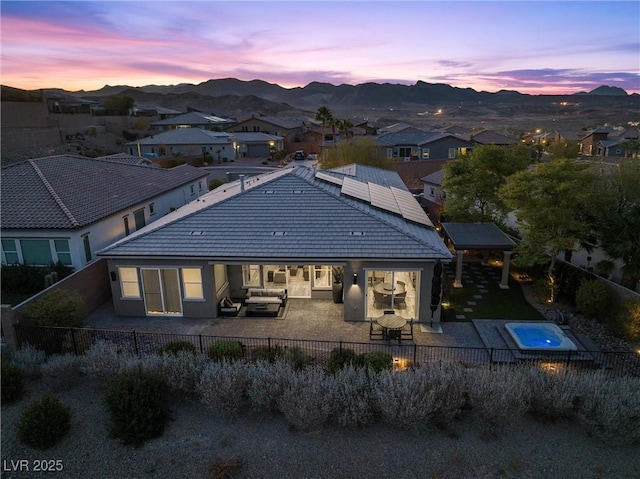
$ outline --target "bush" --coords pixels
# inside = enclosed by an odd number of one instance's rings
[[[121,360],[117,348],[116,344],[105,341],[98,341],[81,357],[80,370],[90,377],[104,377],[116,374],[120,371]]]
[[[362,355],[360,360],[364,367],[371,370],[376,373],[385,370],[389,370],[393,368],[393,359],[392,355],[383,351],[371,351]]]
[[[244,346],[240,341],[234,340],[217,340],[207,348],[207,355],[212,361],[234,360],[238,360],[244,358]]]
[[[640,416],[639,412],[640,396],[640,378],[612,378],[600,373],[581,375],[579,379],[580,399],[577,412],[578,419],[589,435],[596,437],[602,440],[623,444],[640,444]]]
[[[262,360],[255,363],[248,371],[247,395],[254,410],[262,410],[274,415],[278,409],[278,404],[286,387],[295,373],[292,364],[286,361],[280,359],[273,362]]]
[[[610,314],[612,303],[612,295],[610,290],[606,283],[597,279],[583,281],[576,293],[576,308],[580,313],[589,318],[598,320],[601,322],[605,322]]]
[[[192,395],[197,393],[197,387],[203,372],[209,361],[205,356],[194,354],[188,351],[180,351],[175,354],[163,355],[159,357],[156,364],[147,364],[144,368],[157,370],[167,384],[172,390]],[[153,363],[152,358],[146,358],[145,363]]]
[[[158,349],[158,354],[170,354],[175,356],[180,352],[189,352],[196,355],[197,351],[194,344],[188,341],[179,340],[175,340],[167,343]]]
[[[14,353],[12,360],[16,364],[22,368],[23,372],[26,376],[34,377],[40,375],[40,365],[46,360],[46,356],[45,352],[34,347],[28,344],[26,344]]]
[[[41,372],[44,383],[52,390],[57,391],[68,390],[76,383],[80,376],[80,368],[81,358],[72,354],[65,355],[55,355],[48,358],[47,362],[41,365]]]
[[[634,299],[628,299],[621,304],[614,315],[610,317],[607,323],[608,328],[617,336],[633,341],[640,341],[640,300]]]
[[[350,365],[355,366],[359,365],[358,357],[355,352],[351,349],[347,348],[334,348],[331,352],[329,357],[328,364],[328,370],[329,374],[334,374],[338,371]]]
[[[110,413],[111,425],[111,432],[114,437],[120,438],[123,444],[138,446],[148,439],[161,436],[169,417],[168,401],[166,395],[166,386],[163,380],[155,373],[138,368],[125,371],[107,380],[105,400]]]
[[[246,363],[239,361],[232,361],[225,360],[217,362],[210,363],[203,372],[197,388],[202,402],[225,415],[231,417],[235,416],[241,409],[245,402],[246,391],[249,381],[248,367]]]
[[[277,345],[273,347],[263,346],[259,346],[254,349],[252,353],[252,361],[257,362],[264,361],[273,363],[274,362],[283,356],[283,350]]]
[[[85,310],[85,306],[83,298],[77,292],[62,290],[56,290],[48,293],[25,306],[23,312],[25,316],[35,321],[38,326],[49,326],[72,327],[81,328],[86,315]]]
[[[331,417],[339,425],[345,427],[362,427],[374,422],[376,409],[374,394],[368,372],[363,368],[356,368],[351,363],[347,363],[335,370],[331,385],[333,401]]]
[[[578,395],[578,384],[577,377],[574,373],[558,374],[552,374],[535,367],[528,370],[529,382],[531,388],[531,392],[529,406],[529,411],[535,418],[545,421],[554,421],[563,418],[569,417],[573,414],[574,408]]]
[[[303,369],[311,363],[311,357],[304,350],[299,347],[292,347],[285,350],[283,358],[287,361],[293,365],[295,369]]]
[[[73,269],[60,263],[56,263],[47,267],[39,266],[34,266],[25,264],[3,265],[0,269],[2,289],[4,292],[33,295],[43,290],[45,286],[45,276],[55,272],[59,280],[64,278],[72,273]]]
[[[534,280],[532,284],[532,293],[536,301],[542,304],[547,303],[551,296],[551,289],[547,277]]]
[[[330,417],[332,400],[330,382],[321,367],[315,366],[296,371],[289,382],[285,387],[279,402],[279,408],[290,425],[302,431],[307,431],[320,429]]]
[[[69,408],[63,405],[55,395],[51,394],[47,394],[39,400],[31,404],[24,408],[20,417],[18,427],[18,437],[25,444],[31,447],[42,450],[51,448],[53,446],[68,433],[70,426],[71,413]]]
[[[1,366],[1,373],[0,377],[1,385],[1,403],[4,404],[12,402],[20,398],[24,388],[24,381],[22,369],[4,358],[0,360]]]

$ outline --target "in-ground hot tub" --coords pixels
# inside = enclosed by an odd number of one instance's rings
[[[570,351],[577,350],[575,343],[569,338],[564,333],[555,323],[525,322],[518,323],[514,322],[505,324],[505,328],[521,350],[539,350]]]

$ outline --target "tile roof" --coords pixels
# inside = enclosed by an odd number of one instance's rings
[[[229,134],[231,138],[241,142],[259,142],[274,141],[278,141],[283,139],[283,137],[279,136],[272,135],[261,132],[234,132]]]
[[[228,144],[230,141],[230,134],[225,132],[219,132],[206,130],[199,128],[177,128],[134,141],[126,143],[129,146],[134,146],[138,144],[143,145],[156,145],[160,144],[171,145],[186,144],[184,145],[201,144]]]
[[[279,170],[245,180],[244,192],[238,182],[222,186],[174,212],[100,252],[103,257],[182,257],[217,258],[247,260],[254,259],[278,261],[290,259],[324,261],[340,259],[389,259],[413,261],[434,258],[450,259],[451,255],[434,228],[406,220],[402,216],[373,206],[369,203],[341,194],[341,186],[318,178],[313,170],[303,167],[296,167]],[[387,177],[387,185],[401,183],[397,173],[358,165],[349,177]],[[334,171],[328,174],[340,175]]]
[[[0,228],[5,229],[72,229],[86,226],[125,209],[158,196],[182,185],[207,177],[207,173],[189,165],[183,165],[170,169],[163,169],[152,166],[136,165],[100,158],[95,159],[70,155],[61,155],[28,160],[3,167],[0,174],[2,186]]]
[[[460,138],[450,133],[445,133],[437,131],[404,130],[396,133],[390,133],[379,136],[376,139],[376,143],[383,146],[404,145],[424,145],[446,137]]]
[[[162,126],[185,125],[199,125],[203,124],[218,125],[227,125],[236,122],[234,120],[198,112],[190,112],[171,117],[166,119],[151,123],[151,126]]]
[[[244,118],[237,123],[234,128],[243,123],[251,121],[256,120],[276,126],[281,128],[288,129],[294,129],[302,127],[304,121],[300,119],[292,118],[283,118],[271,116],[262,116],[254,115],[249,118]]]
[[[507,145],[518,142],[517,138],[508,136],[495,132],[488,130],[483,130],[483,131],[473,134],[471,138],[474,142],[487,145],[491,144],[498,145]]]

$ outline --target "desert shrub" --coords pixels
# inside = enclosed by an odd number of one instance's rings
[[[231,417],[237,415],[245,403],[246,391],[249,383],[248,364],[242,361],[221,360],[209,363],[204,370],[197,388],[201,402],[226,416]]]
[[[0,376],[1,388],[1,403],[4,404],[12,402],[18,399],[22,394],[24,387],[24,376],[20,367],[12,363],[6,359],[2,358],[0,361],[1,365],[1,372]]]
[[[331,417],[334,422],[343,427],[357,426],[362,427],[374,422],[376,410],[374,394],[371,383],[370,376],[364,368],[357,368],[349,363],[345,363],[335,370],[330,384],[332,389],[331,396],[333,400]]]
[[[577,268],[572,265],[559,262],[556,265],[555,273],[557,288],[557,298],[561,298],[565,299],[573,305],[576,305],[576,293],[582,282],[592,277],[591,274],[581,269]]]
[[[154,367],[172,390],[189,394],[196,394],[198,385],[203,372],[209,361],[205,356],[193,354],[188,351],[180,351],[175,354],[163,355],[157,358],[157,363]]]
[[[423,424],[430,421],[439,426],[443,427],[460,413],[466,401],[465,392],[463,388],[463,373],[460,366],[452,365],[441,366],[437,365],[406,370],[395,373],[384,371],[378,375],[374,387],[378,407],[384,420],[390,424],[400,427],[407,427]]]
[[[113,343],[105,341],[98,341],[81,357],[80,370],[90,377],[104,377],[119,373],[121,360],[118,351],[117,346]]]
[[[467,369],[466,374],[470,405],[484,427],[486,433],[496,434],[498,430],[512,424],[529,409],[530,389],[528,385],[526,372],[523,368],[503,366],[504,367]]]
[[[585,316],[592,319],[596,319],[602,322],[607,318],[611,311],[612,297],[611,291],[605,282],[597,279],[593,280],[587,280],[582,282],[576,293],[576,309]]]
[[[125,371],[107,380],[105,398],[110,417],[110,424],[111,434],[121,440],[123,444],[138,446],[148,439],[161,436],[170,415],[166,393],[167,388],[164,382],[157,374],[138,368]]]
[[[188,341],[179,340],[175,340],[167,343],[158,349],[158,354],[167,354],[176,355],[180,352],[189,352],[195,355],[197,352],[196,348],[194,344]]]
[[[537,302],[542,303],[546,303],[551,296],[551,289],[547,277],[534,280],[532,284],[532,292],[533,296]]]
[[[68,390],[77,382],[80,376],[80,368],[81,358],[71,354],[59,355],[50,356],[45,363],[41,365],[41,372],[44,383],[52,390],[57,391]]]
[[[380,372],[384,370],[392,369],[393,365],[393,359],[392,355],[383,351],[372,351],[363,354],[359,360],[365,368],[372,370],[374,372]]]
[[[311,358],[308,353],[299,347],[293,347],[287,348],[284,352],[283,359],[289,362],[293,365],[295,369],[303,369],[311,363]]]
[[[606,326],[617,336],[633,341],[640,341],[640,300],[636,299],[628,299],[620,305],[614,315],[610,316]]]
[[[210,345],[207,349],[207,354],[210,359],[214,361],[233,360],[238,360],[243,358],[244,354],[244,347],[241,341],[234,340],[217,340]]]
[[[635,444],[640,443],[640,378],[615,378],[599,373],[581,375],[579,381],[580,398],[576,412],[579,422],[589,435],[605,441],[623,444]]]
[[[328,364],[328,370],[329,374],[334,374],[341,369],[345,367],[350,365],[355,366],[359,364],[358,356],[352,349],[346,348],[334,348],[331,352],[329,357]]]
[[[63,405],[58,398],[58,397],[52,394],[47,394],[40,399],[32,403],[24,408],[19,419],[18,430],[18,438],[25,444],[33,448],[44,450],[52,447],[67,434],[70,428],[71,413],[69,407]]]
[[[529,412],[536,418],[545,421],[554,421],[558,419],[569,417],[572,415],[578,393],[578,387],[577,376],[570,372],[563,374],[553,374],[534,367],[528,370],[529,382],[531,389],[531,394],[529,404]]]
[[[246,392],[253,409],[265,411],[271,414],[275,414],[278,410],[278,404],[283,394],[284,389],[291,380],[294,374],[294,369],[291,363],[280,359],[273,362],[265,361],[258,361],[247,371],[248,377],[247,391]]]
[[[320,429],[328,419],[331,412],[331,385],[322,368],[318,366],[313,366],[300,370],[296,370],[284,389],[278,405],[285,418],[290,425],[300,430],[307,431]]]
[[[12,361],[22,368],[23,372],[26,376],[38,376],[40,373],[40,366],[46,359],[46,354],[45,352],[34,347],[27,343],[14,353]]]
[[[273,347],[265,346],[260,346],[255,348],[252,352],[252,360],[255,362],[265,361],[268,362],[274,362],[283,356],[283,350],[277,345]]]
[[[40,326],[83,327],[83,321],[86,315],[84,300],[78,293],[72,291],[60,290],[54,290],[31,302],[24,307],[23,314]]]

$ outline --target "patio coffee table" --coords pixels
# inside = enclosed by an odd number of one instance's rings
[[[273,317],[277,316],[280,308],[280,304],[274,303],[256,303],[254,304],[249,304],[246,308],[246,313],[245,313],[247,317]]]

